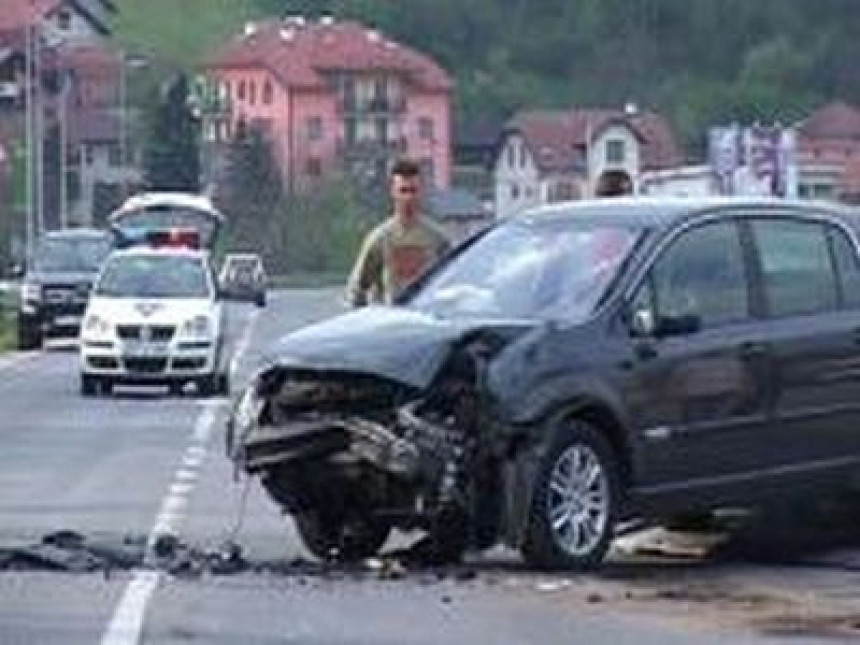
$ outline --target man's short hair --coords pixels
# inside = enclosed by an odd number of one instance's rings
[[[420,166],[416,161],[409,159],[399,159],[393,165],[390,173],[391,177],[398,176],[411,178],[420,176]]]

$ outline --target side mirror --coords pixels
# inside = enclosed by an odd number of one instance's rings
[[[698,332],[701,328],[701,318],[695,314],[687,314],[675,316],[656,316],[651,309],[641,309],[633,312],[630,319],[631,334],[636,338],[645,338],[686,335]]]
[[[630,325],[632,334],[637,337],[650,337],[655,335],[657,328],[654,314],[651,309],[641,309],[633,312]]]

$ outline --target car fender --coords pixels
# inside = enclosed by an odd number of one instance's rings
[[[519,422],[520,436],[527,438],[512,453],[512,458],[503,466],[503,486],[505,497],[505,513],[504,540],[510,547],[519,548],[524,536],[533,499],[535,482],[544,456],[567,419],[579,417],[589,421],[604,432],[616,451],[622,467],[621,479],[626,488],[635,479],[636,465],[626,414],[618,399],[607,386],[594,382],[571,382],[566,378],[540,392],[529,393],[533,396],[528,406],[516,407],[522,413],[515,419]]]

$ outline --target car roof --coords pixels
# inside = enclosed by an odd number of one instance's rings
[[[533,209],[513,218],[531,225],[538,225],[542,222],[561,222],[579,219],[602,221],[620,226],[664,229],[679,221],[712,212],[726,209],[739,210],[776,210],[827,213],[850,220],[854,226],[860,225],[860,215],[848,207],[828,202],[758,197],[711,197],[701,198],[671,197],[617,197],[552,204]]]

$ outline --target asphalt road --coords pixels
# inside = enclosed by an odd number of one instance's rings
[[[90,573],[0,570],[0,643],[295,643],[299,644],[518,643],[765,643],[790,634],[792,643],[851,638],[860,624],[860,608],[852,604],[860,578],[851,568],[791,568],[748,563],[713,564],[618,560],[602,573],[588,576],[541,575],[525,571],[509,553],[497,552],[446,574],[408,571],[392,581],[368,572],[296,570],[295,559],[306,557],[289,524],[255,484],[249,487],[241,521],[245,485],[234,481],[232,468],[223,455],[223,425],[227,399],[171,398],[159,391],[125,390],[110,398],[81,398],[78,390],[75,348],[58,348],[0,359],[0,548],[31,544],[53,531],[70,530],[108,543],[168,530],[197,549],[217,548],[227,537],[234,538],[257,569],[232,575],[184,576],[143,570]],[[338,311],[337,292],[305,290],[274,293],[265,311],[237,305],[230,311],[236,354],[233,388],[237,393],[272,340],[285,332]]]

